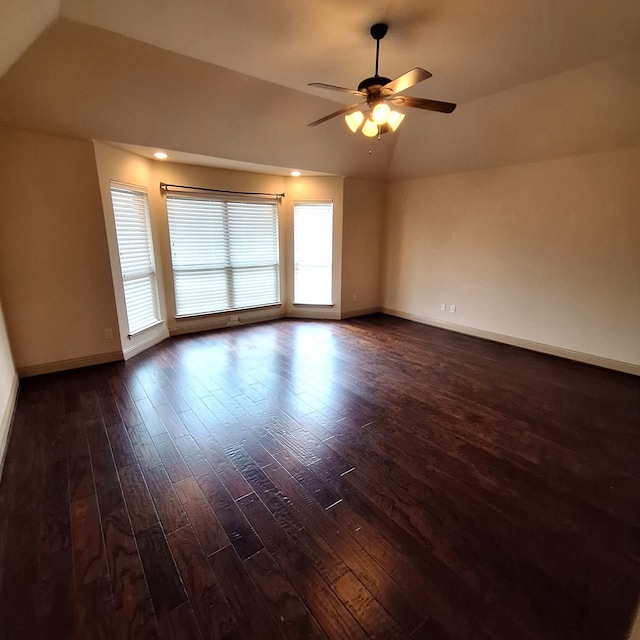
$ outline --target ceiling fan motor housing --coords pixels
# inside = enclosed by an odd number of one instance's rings
[[[375,90],[377,84],[380,88],[392,80],[383,76],[372,76],[361,81],[358,87],[358,91],[366,92],[370,91]]]
[[[372,103],[379,102],[382,98],[382,87],[391,81],[390,79],[383,76],[373,76],[362,80],[358,86],[358,91],[366,93],[367,98],[367,102],[370,106]]]

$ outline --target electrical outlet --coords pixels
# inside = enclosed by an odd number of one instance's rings
[[[104,336],[105,340],[113,339],[113,332],[111,328],[107,328],[105,329],[104,330]]]
[[[455,304],[451,304],[449,308],[450,313],[455,313],[456,311],[456,306]]]
[[[238,315],[230,315],[227,320],[227,324],[229,325],[238,324],[240,321],[240,319]]]
[[[440,306],[440,310],[442,311],[446,311],[446,303],[442,303]]]
[[[353,294],[352,299],[353,302],[356,302],[357,300],[357,294]]]

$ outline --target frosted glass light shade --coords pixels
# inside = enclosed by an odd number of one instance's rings
[[[362,129],[363,134],[368,137],[375,137],[378,133],[378,125],[370,119],[367,119]]]
[[[405,117],[405,114],[395,111],[391,111],[391,112],[387,121],[387,124],[391,127],[392,131],[395,131],[401,123]]]
[[[363,121],[365,117],[361,111],[356,111],[352,113],[345,116],[346,125],[347,124],[351,131],[355,133]]]
[[[389,105],[384,102],[380,102],[374,106],[371,114],[371,118],[375,124],[380,125],[386,124],[388,119],[391,112]]]

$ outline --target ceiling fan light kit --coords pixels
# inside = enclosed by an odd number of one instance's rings
[[[371,119],[374,123],[378,125],[382,125],[386,124],[389,118],[391,112],[391,108],[389,106],[386,102],[380,102],[375,105],[371,111]]]
[[[348,93],[364,99],[364,102],[351,105],[310,123],[308,126],[316,126],[340,115],[344,115],[346,124],[354,134],[361,128],[363,135],[370,137],[378,137],[390,131],[395,131],[406,117],[404,113],[392,109],[389,103],[405,107],[417,108],[451,114],[457,104],[398,95],[401,92],[430,77],[432,74],[421,68],[417,67],[393,80],[378,74],[379,53],[380,40],[387,34],[388,24],[376,23],[370,29],[371,36],[376,40],[376,59],[374,76],[362,80],[356,90],[322,83],[310,83],[311,86]]]
[[[387,123],[393,132],[396,130],[405,118],[405,114],[400,112],[395,111],[391,111]]]
[[[363,113],[360,111],[356,111],[352,113],[345,115],[345,120],[348,126],[353,133],[357,132],[358,129],[364,120],[365,119]]]
[[[362,129],[363,134],[368,137],[374,137],[380,134],[380,130],[379,132],[380,126],[370,119],[367,119]]]

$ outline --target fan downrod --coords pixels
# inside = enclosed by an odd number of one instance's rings
[[[358,85],[358,91],[367,92],[367,101],[370,105],[377,100],[380,93],[380,88],[387,83],[391,81],[390,79],[379,75],[378,71],[379,65],[379,53],[380,41],[386,34],[389,26],[385,23],[377,23],[371,26],[370,31],[371,36],[376,40],[376,48],[375,71],[374,76],[365,79]]]

